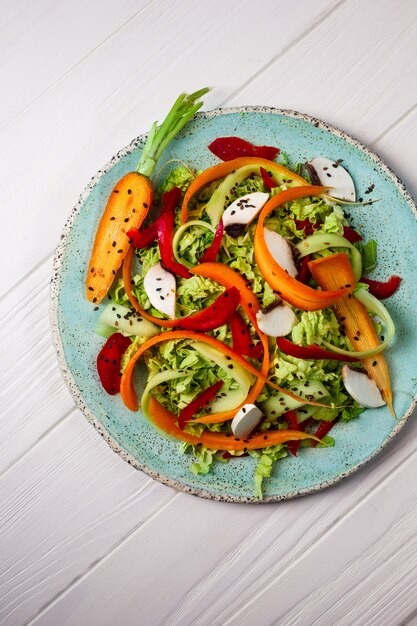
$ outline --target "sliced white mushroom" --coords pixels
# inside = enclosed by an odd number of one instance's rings
[[[292,249],[287,239],[274,231],[266,228],[264,230],[265,241],[269,251],[276,262],[293,277],[297,276],[298,271],[295,264]]]
[[[146,274],[144,280],[144,289],[153,307],[162,313],[173,319],[175,318],[176,292],[176,283],[175,276],[164,268],[160,262],[150,268]]]
[[[351,397],[358,402],[361,406],[373,408],[381,407],[386,404],[382,397],[381,393],[374,380],[369,378],[365,372],[354,370],[347,365],[344,365],[342,369],[342,376],[345,388]]]
[[[242,234],[246,225],[252,221],[260,211],[269,198],[269,194],[262,192],[254,192],[243,196],[234,201],[224,212],[222,217],[225,230],[231,236],[236,237]]]
[[[257,311],[256,320],[261,331],[267,335],[273,337],[279,337],[287,335],[292,329],[297,322],[297,318],[292,309],[281,300],[277,300],[265,309]]]
[[[335,162],[325,157],[316,157],[306,164],[312,178],[312,183],[331,187],[328,193],[335,198],[342,200],[355,201],[356,196],[354,183],[350,175],[345,168],[341,166],[339,162]]]
[[[259,424],[263,417],[263,413],[258,407],[253,404],[245,404],[236,414],[231,423],[231,428],[234,435],[239,438],[243,438],[249,435]]]

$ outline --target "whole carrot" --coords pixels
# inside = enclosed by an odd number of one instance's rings
[[[162,153],[175,136],[203,104],[199,99],[208,92],[208,87],[191,94],[180,94],[161,126],[157,129],[157,121],[153,124],[136,170],[125,175],[117,183],[111,193],[97,229],[86,278],[86,297],[90,301],[98,304],[107,293],[122,262],[130,246],[129,237],[125,234],[132,228],[139,229],[147,215],[153,200],[153,189],[150,178]]]

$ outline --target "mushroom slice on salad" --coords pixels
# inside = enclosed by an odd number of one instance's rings
[[[257,406],[253,404],[245,404],[236,414],[231,423],[231,428],[234,435],[239,438],[243,438],[249,435],[258,425],[263,417],[263,414]]]
[[[279,337],[287,335],[292,329],[297,322],[297,318],[292,309],[280,299],[276,299],[274,302],[264,309],[259,310],[256,315],[256,320],[261,331],[265,334],[271,337]]]
[[[149,269],[144,278],[144,289],[153,307],[162,313],[173,319],[175,318],[176,294],[176,281],[175,276],[164,268],[159,261]]]
[[[346,365],[344,365],[342,369],[342,376],[344,385],[346,390],[352,398],[358,402],[362,406],[372,408],[380,407],[386,404],[382,397],[381,393],[374,380],[369,378],[366,372],[355,370]]]
[[[293,277],[297,277],[298,271],[294,261],[294,257],[291,245],[290,244],[287,239],[278,233],[269,229],[265,228],[264,231],[265,242],[271,255],[276,262]]]
[[[262,192],[255,192],[242,196],[233,202],[224,212],[222,217],[225,230],[231,237],[239,237],[244,231],[246,226],[255,218],[269,198],[269,194]]]
[[[340,165],[340,162],[329,159],[325,157],[316,157],[306,163],[306,167],[310,174],[313,184],[317,184],[330,187],[329,195],[337,199],[355,202],[356,196],[354,183],[350,175],[345,168]]]

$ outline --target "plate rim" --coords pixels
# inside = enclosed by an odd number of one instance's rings
[[[331,479],[323,481],[315,485],[280,495],[266,496],[261,500],[253,496],[249,497],[228,495],[215,493],[203,488],[192,487],[150,468],[136,459],[119,444],[105,428],[86,404],[65,359],[65,355],[58,322],[58,306],[61,281],[61,266],[71,228],[81,209],[93,189],[107,172],[120,160],[146,141],[148,132],[136,137],[127,145],[118,151],[90,180],[79,196],[65,223],[59,242],[54,252],[50,291],[49,314],[53,343],[57,353],[58,363],[65,382],[77,406],[87,420],[104,439],[111,449],[134,468],[142,471],[152,478],[179,491],[204,498],[221,502],[263,504],[283,501],[318,492],[333,485],[350,476],[367,464],[384,449],[401,430],[408,421],[417,403],[417,392],[406,412],[398,420],[396,425],[380,446],[365,458],[352,467]],[[311,115],[293,110],[264,106],[243,105],[236,107],[220,107],[207,111],[201,111],[196,114],[195,119],[207,119],[223,115],[246,113],[267,113],[302,120],[325,130],[349,143],[360,150],[373,160],[393,182],[417,219],[417,207],[411,195],[400,178],[381,157],[349,134]]]

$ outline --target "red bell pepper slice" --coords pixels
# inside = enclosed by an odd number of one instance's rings
[[[157,220],[146,228],[142,230],[139,230],[135,228],[130,229],[126,234],[131,241],[132,246],[140,249],[149,247],[157,238]]]
[[[304,235],[309,236],[313,234],[315,230],[319,228],[321,224],[319,222],[314,224],[309,221],[308,219],[302,220],[295,219],[294,221],[298,230],[304,229]]]
[[[202,408],[216,395],[223,385],[225,381],[219,380],[201,393],[189,404],[181,411],[178,417],[178,425],[181,430],[183,430],[184,426],[189,422],[198,410]]]
[[[260,172],[264,183],[269,192],[270,191],[275,187],[277,186],[277,185],[272,176],[262,167],[260,167]]]
[[[232,336],[232,342],[233,350],[244,356],[256,359],[259,359],[263,357],[263,347],[261,342],[254,344],[251,340],[250,333],[248,328],[241,316],[236,310],[230,318],[230,325]]]
[[[188,317],[180,318],[176,320],[176,325],[187,330],[194,330],[204,332],[220,327],[228,322],[239,304],[240,300],[240,293],[236,287],[231,287],[223,292],[212,304],[205,309]]]
[[[301,261],[300,270],[298,275],[297,278],[298,281],[304,284],[307,284],[311,277],[311,273],[308,264],[311,259],[311,255],[306,255],[308,256],[303,257]]]
[[[108,394],[114,395],[120,391],[121,377],[120,365],[123,354],[131,344],[131,340],[120,333],[113,333],[108,339],[97,356],[97,369],[100,380],[103,387]]]
[[[174,230],[175,210],[181,198],[181,191],[178,187],[174,187],[169,191],[164,193],[162,200],[162,205],[161,214],[157,221],[157,234],[162,263],[166,269],[184,278],[190,278],[191,275],[186,267],[182,264],[177,262],[174,257],[173,252],[172,245]]]
[[[321,439],[328,434],[328,432],[332,429],[335,424],[337,420],[332,420],[334,421],[322,421],[320,425],[318,427],[316,431],[315,436],[319,439]],[[316,446],[318,442],[314,440],[312,442],[312,447],[316,447]]]
[[[356,243],[362,241],[363,237],[354,229],[350,227],[344,226],[344,228],[343,237],[349,241],[351,244]]]
[[[208,147],[210,151],[223,161],[227,161],[241,157],[253,157],[264,158],[273,161],[280,151],[277,147],[263,146],[257,146],[241,138],[231,136],[233,137],[224,137],[215,139]]]
[[[287,339],[283,337],[278,337],[276,341],[279,348],[283,353],[293,357],[306,360],[329,359],[350,362],[356,362],[360,360],[356,357],[346,357],[348,356],[338,354],[329,350],[326,350],[314,344],[306,346],[298,346]]]
[[[392,296],[397,290],[400,285],[402,279],[396,275],[392,275],[387,282],[383,282],[361,277],[360,282],[366,283],[369,287],[369,292],[375,297],[380,300],[386,299]]]
[[[221,294],[210,306],[203,310],[186,317],[166,320],[158,318],[149,313],[142,308],[132,291],[131,282],[131,272],[134,253],[134,248],[131,246],[124,260],[123,267],[123,277],[126,293],[132,305],[141,316],[158,326],[169,328],[173,328],[177,327],[189,330],[200,330],[204,332],[215,329],[227,323],[240,302],[240,294],[237,288],[231,287]]]
[[[218,225],[212,242],[209,248],[206,249],[200,260],[200,263],[209,262],[216,262],[219,251],[222,243],[224,231],[224,226],[222,218]]]

